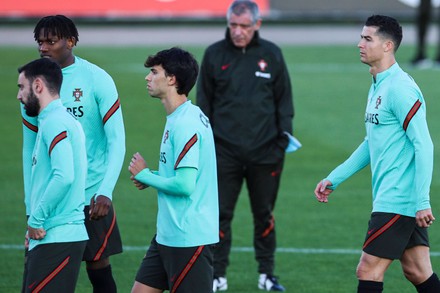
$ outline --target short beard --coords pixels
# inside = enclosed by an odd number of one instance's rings
[[[40,109],[40,105],[39,101],[36,96],[32,88],[31,91],[28,96],[27,99],[27,103],[25,103],[25,109],[26,115],[28,115],[30,117],[34,117],[38,116]]]

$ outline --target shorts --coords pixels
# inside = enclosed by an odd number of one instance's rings
[[[391,213],[374,212],[371,216],[368,227],[368,230],[363,247],[363,251],[367,253],[378,257],[390,259],[400,259],[406,249],[421,245],[429,247],[429,241],[427,228],[422,228],[417,225],[414,217],[410,217]]]
[[[114,211],[113,205],[111,205],[107,216],[98,220],[90,220],[89,210],[89,206],[85,206],[84,210],[85,218],[85,224],[89,238],[86,248],[84,252],[83,260],[89,262],[97,261],[122,252],[122,242],[116,219],[116,215]]]
[[[152,240],[150,245],[137,273],[135,280],[138,282],[157,289],[164,290],[169,290],[170,293],[179,293],[208,292],[212,292],[213,276],[213,245],[208,245],[193,247],[170,247],[158,244],[155,236]]]
[[[54,243],[38,245],[28,252],[28,257],[25,270],[26,274],[25,279],[25,285],[22,292],[74,292],[79,273],[83,254],[87,241],[80,241],[76,242]]]

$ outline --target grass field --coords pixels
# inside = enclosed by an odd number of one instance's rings
[[[345,159],[363,139],[365,133],[363,119],[366,96],[371,80],[367,67],[359,62],[358,51],[355,46],[309,47],[282,47],[292,78],[295,108],[294,132],[303,144],[303,148],[287,157],[275,215],[277,222],[278,246],[276,272],[288,292],[329,293],[354,292],[357,285],[355,271],[371,207],[370,173],[368,169],[362,171],[340,186],[327,205],[316,203],[313,194],[314,185],[335,166]],[[164,48],[153,47],[137,48],[80,48],[76,48],[76,54],[100,65],[113,76],[118,87],[124,112],[127,140],[126,162],[115,191],[114,200],[125,250],[123,254],[112,257],[112,264],[119,292],[129,292],[138,266],[155,229],[156,198],[154,189],[141,192],[132,187],[126,166],[128,159],[135,151],[140,151],[153,168],[157,165],[159,145],[164,123],[164,111],[160,102],[147,96],[144,78],[147,70],[142,66],[146,56]],[[0,109],[0,131],[2,136],[0,178],[0,258],[3,264],[0,268],[0,292],[18,292],[21,284],[23,261],[21,245],[24,239],[25,221],[21,167],[21,121],[17,96],[17,67],[37,57],[35,48],[0,47],[0,86],[3,105]],[[234,293],[258,292],[256,265],[252,249],[252,224],[247,192],[243,189],[234,218],[234,247],[228,272],[229,292]],[[402,67],[412,74],[424,92],[428,107],[428,120],[435,146],[440,146],[440,89],[438,85],[440,70],[412,70],[407,63],[413,52],[412,47],[402,47],[398,55]],[[402,276],[399,263],[395,262],[386,275],[385,292],[396,293],[415,292],[414,288]],[[435,223],[430,230],[433,269],[440,271],[440,223]],[[440,181],[438,165],[435,165],[431,196],[434,213],[440,218]],[[83,266],[76,292],[92,292]],[[204,48],[186,46],[200,61]],[[436,148],[434,161],[439,162],[440,152]],[[194,90],[190,98],[195,101]]]

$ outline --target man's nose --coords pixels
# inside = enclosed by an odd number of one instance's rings
[[[44,43],[40,44],[38,46],[39,51],[44,52],[48,50],[46,44]]]

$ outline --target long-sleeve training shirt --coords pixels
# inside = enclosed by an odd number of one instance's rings
[[[372,175],[373,212],[389,212],[414,217],[417,211],[430,208],[429,194],[433,168],[433,144],[429,132],[426,117],[426,105],[423,95],[414,80],[395,63],[387,70],[378,74],[370,87],[365,115],[366,137],[363,142],[344,163],[337,167],[326,179],[332,182],[334,188],[356,172],[370,164]]]
[[[216,162],[214,140],[211,127],[208,119],[198,107],[188,101],[181,105],[172,113],[168,115],[161,143],[159,169],[157,175],[146,169],[137,174],[135,179],[141,182],[158,188],[157,242],[163,245],[174,247],[190,247],[216,243],[219,241],[219,218],[218,195]],[[190,194],[179,194],[168,192],[160,187],[166,187],[166,179],[171,180],[175,178],[179,168],[196,170],[195,186]],[[190,173],[188,178],[192,177]]]
[[[63,242],[69,242],[87,240],[88,236],[84,223],[84,216],[85,186],[87,170],[87,163],[84,134],[81,126],[76,119],[69,114],[59,99],[51,102],[38,116],[38,124],[39,128],[32,156],[32,165],[30,175],[28,208],[29,212],[28,225],[33,228],[45,228],[46,236],[41,240],[30,240],[29,250],[40,244]]]
[[[76,117],[83,127],[86,138],[86,143],[88,163],[88,172],[86,186],[86,206],[93,195],[103,195],[111,199],[117,181],[123,164],[125,153],[125,132],[120,102],[114,81],[109,74],[97,66],[85,60],[75,56],[75,62],[71,65],[62,69],[63,81],[60,95],[63,105]],[[25,192],[25,203],[26,201],[26,188],[27,184],[30,152],[33,148],[35,134],[38,130],[35,118],[28,117],[22,109],[23,121],[23,165]]]

